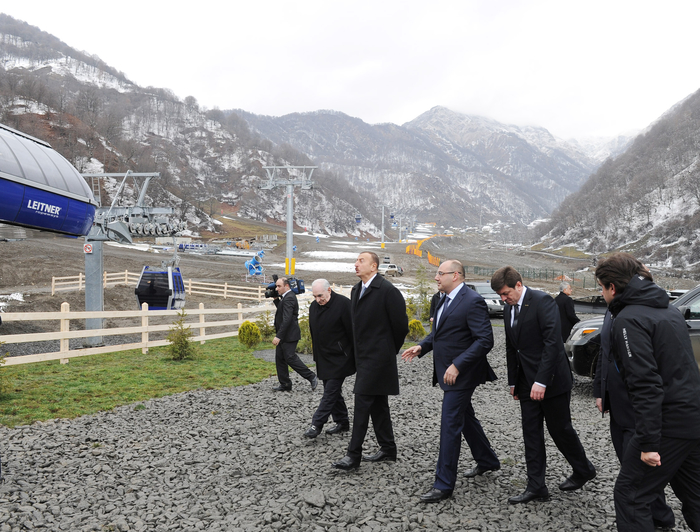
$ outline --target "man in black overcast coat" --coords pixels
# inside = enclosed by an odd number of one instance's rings
[[[319,435],[328,418],[332,415],[335,425],[326,431],[329,435],[349,431],[349,415],[342,393],[342,387],[345,378],[355,373],[355,367],[352,330],[351,301],[346,297],[333,291],[326,279],[318,279],[312,283],[312,292],[314,299],[309,308],[309,323],[317,375],[323,381],[324,393],[320,403],[305,434],[309,438],[314,438]]]
[[[555,301],[559,309],[561,326],[561,333],[563,342],[566,342],[574,325],[580,321],[575,312],[575,307],[573,299],[571,298],[572,288],[568,282],[562,282],[560,286],[560,293],[555,297]]]
[[[361,460],[372,461],[396,461],[397,453],[389,407],[388,395],[399,395],[399,384],[397,362],[396,358],[408,332],[408,322],[405,301],[400,291],[390,282],[377,274],[379,259],[374,252],[362,252],[355,263],[356,274],[362,280],[353,287],[351,295],[356,370],[354,419],[351,439],[346,456],[332,464],[335,468],[349,470],[358,468]],[[362,457],[362,447],[371,418],[380,449],[376,454]]]

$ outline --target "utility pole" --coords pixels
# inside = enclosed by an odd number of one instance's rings
[[[286,186],[286,191],[287,203],[286,244],[285,275],[294,275],[295,269],[295,260],[293,256],[293,192],[294,186],[300,186],[302,190],[310,190],[314,187],[311,178],[314,169],[318,166],[264,166],[268,177],[268,182],[258,187],[262,190],[272,190],[280,186]],[[289,170],[302,170],[302,178],[297,180],[291,179],[291,174]],[[277,175],[280,169],[285,169],[290,177],[287,179],[280,179]],[[310,170],[307,178],[306,176],[306,170]]]
[[[383,204],[382,207],[382,231],[381,248],[384,249],[385,247],[385,231],[384,227],[385,215],[384,210],[385,208]]]

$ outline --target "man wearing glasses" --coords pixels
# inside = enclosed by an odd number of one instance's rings
[[[466,439],[477,465],[464,474],[469,478],[500,469],[500,463],[474,412],[471,399],[477,386],[497,378],[487,360],[487,355],[494,343],[487,305],[482,297],[464,284],[464,267],[458,260],[448,260],[441,265],[435,277],[438,290],[445,295],[441,300],[436,311],[432,331],[419,345],[406,349],[401,358],[408,361],[432,351],[436,379],[444,393],[440,434],[440,447],[433,489],[421,496],[421,502],[436,502],[451,497],[456,482],[462,435]]]

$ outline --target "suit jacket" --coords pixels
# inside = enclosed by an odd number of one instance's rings
[[[565,343],[568,338],[574,325],[581,320],[576,316],[574,302],[572,298],[563,292],[561,292],[556,296],[555,301],[559,309],[561,326],[562,339]]]
[[[443,309],[437,328],[434,326],[431,333],[420,343],[422,356],[433,350],[434,366],[438,382],[443,390],[448,391],[471,388],[497,378],[487,360],[487,355],[494,345],[493,332],[486,303],[481,296],[463,284],[460,290],[447,308]],[[443,379],[446,369],[453,364],[460,370],[454,386],[446,385]],[[435,312],[444,305],[445,297],[441,301]]]
[[[280,339],[280,342],[298,342],[301,338],[300,329],[298,323],[298,316],[299,310],[298,301],[295,293],[290,290],[279,300],[275,299],[274,303],[277,307],[274,320],[274,324],[276,332],[276,337]]]
[[[631,429],[635,428],[634,413],[625,384],[616,365],[612,351],[612,316],[608,310],[605,315],[599,338],[600,346],[593,386],[593,393],[596,398],[602,398],[603,408],[603,417],[605,411],[610,411],[614,417],[616,423],[621,427]]]
[[[506,333],[506,350],[509,385],[515,386],[514,393],[522,400],[530,400],[530,391],[534,383],[538,382],[546,386],[545,399],[570,391],[574,383],[562,340],[558,309],[554,299],[544,292],[528,288],[525,294],[522,309],[520,309],[517,327],[511,328],[511,305],[506,305],[504,313],[504,321]]]
[[[355,373],[354,346],[353,340],[351,302],[347,297],[332,291],[330,299],[325,305],[320,305],[317,301],[313,301],[309,308],[309,324],[313,348],[313,357],[316,364],[316,373],[321,380],[343,378]]]
[[[408,320],[405,301],[400,291],[389,281],[377,274],[361,298],[362,281],[355,285],[351,293],[353,332],[355,351],[355,363],[357,372],[354,393],[366,395],[399,395],[399,386],[396,356],[402,346],[408,331]]]

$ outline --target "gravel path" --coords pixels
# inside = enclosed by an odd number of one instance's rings
[[[507,499],[525,488],[525,471],[519,410],[506,391],[503,327],[495,327],[496,345],[489,357],[500,379],[477,389],[474,406],[503,465],[501,471],[471,480],[459,479],[452,499],[433,505],[421,505],[416,498],[432,486],[438,443],[441,392],[429,386],[432,373],[430,357],[408,364],[400,361],[401,395],[390,399],[399,455],[397,463],[363,464],[356,473],[332,470],[330,463],[344,455],[349,434],[306,439],[302,435],[321,396],[320,388],[314,392],[296,375],[293,393],[272,393],[275,378],[249,386],[213,391],[191,392],[118,408],[108,412],[72,420],[55,420],[12,429],[0,428],[0,444],[5,482],[0,485],[0,532],[25,530],[106,531],[238,530],[359,531],[409,530],[520,531],[614,530],[612,490],[618,467],[609,439],[607,422],[594,411],[590,381],[577,382],[572,397],[572,416],[590,458],[598,469],[598,477],[578,492],[562,493],[556,487],[571,471],[549,440],[548,484],[552,497],[549,502],[510,506]],[[668,496],[682,530],[686,530],[676,497]],[[461,470],[474,465],[468,449],[463,448]],[[373,452],[376,448],[371,428],[365,451]],[[352,378],[345,383],[345,397],[351,401]]]

